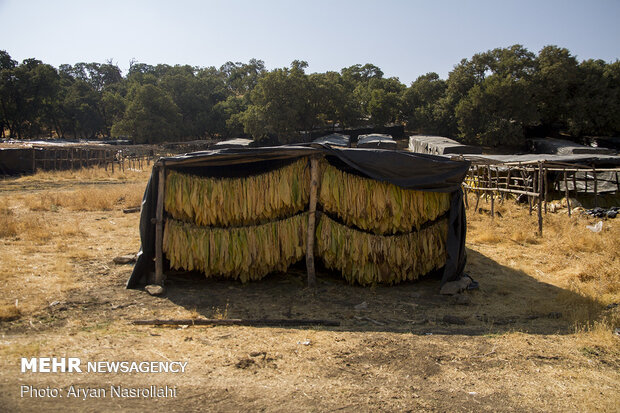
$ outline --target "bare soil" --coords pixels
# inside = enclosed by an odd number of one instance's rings
[[[196,274],[170,274],[163,297],[152,297],[143,291],[124,289],[133,265],[115,265],[112,258],[139,250],[138,214],[123,214],[122,208],[136,204],[148,174],[112,185],[117,179],[87,179],[8,181],[0,182],[0,201],[7,224],[16,228],[0,237],[0,411],[143,411],[153,409],[179,411],[618,411],[620,395],[620,338],[616,333],[619,297],[617,239],[620,221],[608,220],[601,234],[582,232],[591,221],[559,215],[545,217],[546,235],[542,238],[535,236],[536,222],[522,208],[507,202],[499,208],[503,217],[492,220],[487,214],[469,211],[468,273],[481,284],[479,289],[453,297],[439,296],[439,280],[431,278],[395,286],[360,287],[346,284],[338,275],[319,269],[317,291],[306,289],[304,264],[295,265],[287,274],[274,274],[261,281],[244,284],[229,280],[206,280]],[[78,357],[86,361],[187,361],[185,373],[21,373],[21,357]],[[291,328],[190,326],[170,327],[133,326],[132,319],[193,318],[319,318],[340,321],[340,327]],[[176,398],[111,398],[109,385],[141,388],[153,385],[176,387]],[[63,397],[20,397],[21,386],[58,388]],[[86,388],[106,388],[107,396],[98,398],[66,397],[71,385]],[[86,189],[89,200],[107,196],[109,202],[76,202]]]

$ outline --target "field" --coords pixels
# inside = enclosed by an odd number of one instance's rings
[[[483,201],[479,211],[468,210],[468,272],[481,286],[454,298],[438,295],[439,281],[430,279],[388,287],[348,286],[339,276],[319,270],[317,291],[305,289],[303,264],[296,265],[286,274],[275,274],[262,281],[244,284],[180,274],[170,276],[165,296],[155,298],[142,291],[123,288],[133,267],[114,264],[113,257],[135,253],[139,250],[138,214],[125,214],[121,209],[139,204],[150,171],[107,172],[97,169],[76,172],[45,173],[0,181],[0,404],[5,411],[92,411],[164,409],[171,411],[618,411],[620,404],[620,281],[620,219],[605,221],[599,234],[585,228],[596,220],[559,213],[544,215],[545,235],[538,238],[536,219],[524,208],[508,201],[497,208],[501,215],[492,220]],[[184,373],[21,373],[20,357],[78,357],[86,361],[187,361]],[[156,327],[130,325],[131,320],[157,318],[198,318],[321,318],[340,321],[340,327],[285,328],[200,326]],[[153,385],[176,387],[175,398],[120,398],[111,396],[110,385],[136,389]],[[21,396],[22,386],[60,388],[60,398]],[[69,386],[108,390],[104,397],[67,397]]]

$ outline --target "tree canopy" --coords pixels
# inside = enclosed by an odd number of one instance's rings
[[[308,131],[341,127],[382,126],[388,124],[404,124],[409,131],[447,136],[466,142],[493,146],[522,144],[528,130],[535,128],[551,135],[564,132],[577,136],[588,135],[617,135],[620,131],[620,63],[597,60],[580,61],[565,48],[547,45],[536,54],[517,44],[476,54],[456,64],[445,80],[432,72],[420,76],[408,86],[393,77],[386,77],[380,68],[368,62],[324,73],[306,73],[308,64],[297,59],[288,67],[267,70],[263,61],[252,59],[246,63],[230,61],[218,68],[133,62],[125,76],[114,62],[64,64],[57,68],[32,58],[17,63],[6,51],[0,51],[0,130],[2,137],[19,138],[61,137],[68,138],[130,137],[138,142],[235,137],[243,135],[286,142],[298,141]]]

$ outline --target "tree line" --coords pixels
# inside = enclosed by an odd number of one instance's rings
[[[568,49],[547,45],[536,55],[520,45],[490,50],[460,61],[444,80],[433,72],[420,76],[408,87],[394,77],[385,77],[380,68],[372,64],[358,64],[336,71],[307,74],[307,62],[294,60],[289,67],[267,70],[263,61],[252,59],[248,63],[228,62],[219,68],[160,64],[154,65],[132,62],[126,76],[113,62],[64,64],[56,68],[37,59],[27,59],[18,64],[6,51],[0,51],[0,131],[3,138],[96,138],[127,137],[141,143],[211,138],[227,138],[249,135],[258,140],[275,139],[282,143],[300,140],[304,131],[401,123],[408,131],[452,137],[464,142],[487,145],[520,145],[531,131],[544,135],[565,132],[573,136],[594,135],[617,135],[620,131],[620,61],[609,63],[602,60],[578,60]]]

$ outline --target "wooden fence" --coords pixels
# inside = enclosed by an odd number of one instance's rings
[[[41,147],[35,147],[32,151],[32,171],[43,170],[65,170],[86,168],[96,166],[104,167],[107,171],[109,167],[113,173],[116,168],[123,171],[127,168],[132,169],[142,169],[150,164],[155,158],[153,154],[139,154],[131,153],[122,149],[99,148],[85,147],[63,147],[59,148]]]
[[[568,216],[572,215],[570,202],[571,194],[575,198],[581,194],[593,193],[595,206],[598,206],[598,201],[601,191],[601,184],[605,186],[604,191],[620,192],[620,168],[598,168],[594,165],[583,165],[542,161],[501,163],[486,163],[480,162],[472,164],[463,184],[466,208],[469,208],[468,192],[472,192],[476,196],[475,210],[477,210],[481,197],[490,200],[491,212],[491,218],[495,216],[495,202],[497,197],[501,203],[508,194],[527,197],[530,216],[536,204],[537,208],[539,235],[542,235],[543,227],[542,213],[547,213],[547,202],[550,191],[562,192],[567,201]],[[605,174],[605,179],[601,182],[601,174]]]

